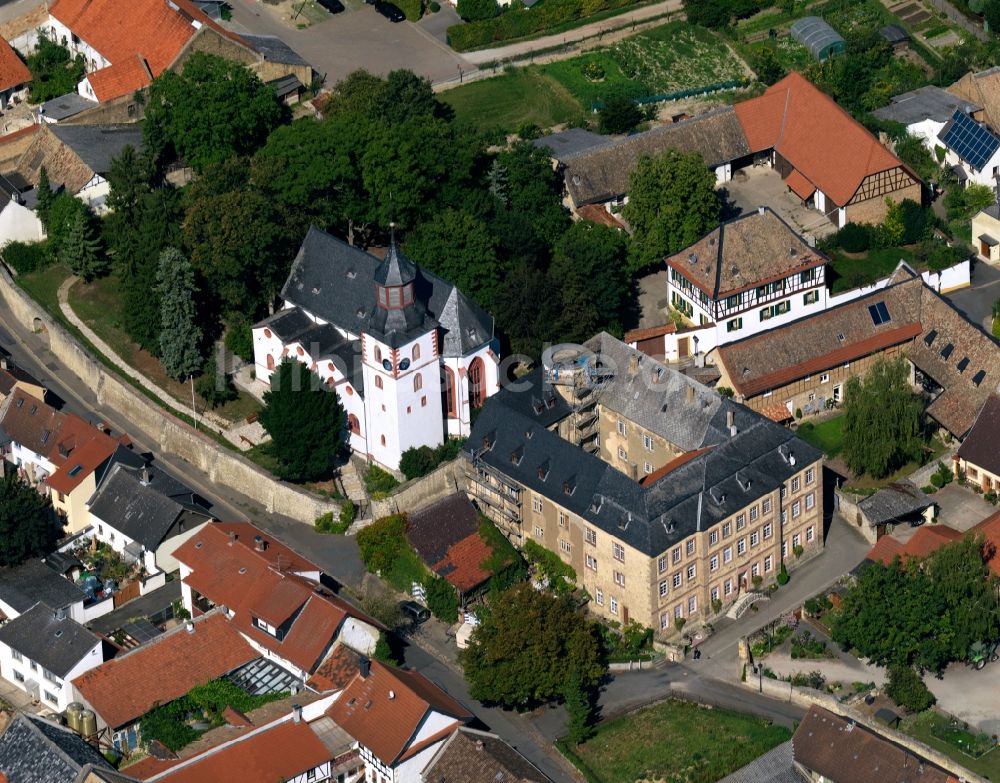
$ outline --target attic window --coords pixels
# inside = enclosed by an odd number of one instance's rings
[[[24,400],[23,398],[18,398],[16,401],[16,406],[17,408],[21,408],[23,406]]]
[[[574,494],[576,486],[575,476],[571,476],[564,481],[562,486],[564,494],[571,496]]]
[[[203,542],[199,540],[199,541],[196,542],[195,547],[197,549],[201,549],[203,546]]]
[[[523,446],[520,446],[512,452],[510,456],[511,463],[516,466],[520,465],[523,458],[524,452]]]
[[[352,269],[348,269],[346,272],[346,276],[347,278],[352,280],[356,278],[357,274],[356,270]]]
[[[37,405],[33,404],[30,409],[29,411],[29,415],[34,415],[37,411]]]
[[[631,513],[627,512],[626,514],[620,517],[618,521],[618,525],[619,529],[623,530],[627,530],[628,526],[631,521]]]
[[[970,362],[969,357],[965,357],[957,363],[957,368],[960,372],[964,372]]]
[[[975,375],[972,380],[974,386],[978,387],[986,377],[986,371],[981,369]]]
[[[319,287],[313,287],[312,289],[312,293],[315,295],[319,294],[321,292],[320,291]]]
[[[83,467],[82,464],[77,464],[70,470],[68,474],[70,477],[74,477],[81,472]]]
[[[55,631],[54,635],[57,639],[63,635],[63,629],[59,629]]]
[[[930,346],[933,342],[937,335],[936,330],[932,330],[927,333],[924,338],[924,341],[927,346]]]
[[[536,398],[533,398],[532,403],[532,409],[536,415],[540,415],[544,408],[542,401]]]
[[[549,465],[548,461],[547,461],[538,466],[537,473],[538,477],[541,481],[545,481],[549,474]]]
[[[838,333],[837,338],[839,342],[844,342],[845,338],[844,334],[842,333]]]
[[[240,575],[247,573],[247,568],[245,567],[241,567],[238,572]]]
[[[594,513],[599,513],[602,507],[604,499],[602,495],[598,494],[599,495],[595,495],[591,505],[591,511]]]
[[[940,356],[941,355],[943,359],[948,359],[952,353],[954,349],[953,344],[949,343],[942,349]]]
[[[349,707],[353,707],[357,702],[357,697],[353,697],[348,700],[347,705]]]

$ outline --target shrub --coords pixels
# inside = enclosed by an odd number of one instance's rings
[[[607,100],[598,113],[600,131],[604,134],[622,134],[631,132],[644,118],[643,112],[630,98],[623,96],[613,96]]]
[[[400,463],[400,470],[408,480],[425,476],[443,463],[454,459],[461,451],[463,444],[463,440],[459,438],[450,438],[436,448],[432,448],[428,446],[412,447],[403,452]]]
[[[405,541],[405,533],[407,521],[405,514],[397,514],[378,519],[358,533],[357,542],[361,557],[367,569],[373,573],[384,573],[388,571]]]
[[[910,199],[905,199],[900,204],[900,216],[903,228],[903,235],[902,240],[903,244],[912,244],[926,238],[930,232],[930,215],[929,210],[925,210],[921,205]]]
[[[897,664],[889,667],[885,692],[897,705],[914,712],[920,712],[929,708],[936,700],[934,696],[927,688],[919,674],[910,666]]]
[[[19,275],[28,274],[39,270],[50,264],[50,257],[45,242],[29,243],[11,240],[2,250],[3,261]]]
[[[796,558],[800,558],[804,551],[803,547],[800,545],[794,545],[793,548],[793,553]]]
[[[214,408],[236,399],[238,394],[229,377],[224,373],[219,374],[216,360],[214,356],[210,356],[204,366],[202,374],[195,381],[195,391],[207,404]]]
[[[373,657],[380,662],[391,665],[399,665],[400,662],[388,639],[386,632],[381,631],[373,652]]]
[[[795,413],[795,418],[798,419],[802,419],[803,417],[803,413],[801,409],[802,408],[796,408]]]
[[[342,507],[335,522],[333,512],[327,512],[316,519],[314,525],[315,532],[333,534],[345,534],[355,520],[357,508],[351,501],[346,501]]]
[[[489,20],[496,16],[499,10],[496,0],[458,0],[457,7],[457,11],[460,17],[467,22],[476,22],[484,20]]]
[[[721,397],[730,399],[735,396],[735,392],[731,387],[725,386],[716,387],[716,391]]]
[[[364,482],[367,490],[373,499],[383,499],[394,489],[399,485],[399,481],[390,473],[374,464],[370,464],[364,475]]]
[[[454,587],[444,579],[433,575],[428,575],[423,582],[426,593],[426,601],[428,609],[437,618],[451,625],[457,622],[459,606],[458,595]]]
[[[231,314],[228,319],[227,328],[224,341],[225,347],[233,354],[248,362],[253,360],[253,345],[250,319],[243,313]]]
[[[997,505],[998,501],[998,493],[994,490],[990,490],[989,492],[985,492],[983,496],[985,501],[990,503],[995,506]]]
[[[711,602],[713,613],[718,614],[721,610],[723,604],[722,603],[721,599],[715,598]]]
[[[777,579],[777,583],[782,586],[788,583],[789,579],[789,576],[784,562],[782,562]]]
[[[576,572],[571,566],[563,562],[559,556],[530,539],[526,539],[522,550],[525,558],[536,567],[540,575],[548,580],[549,586],[555,593],[564,593],[571,592],[576,579]]]
[[[433,13],[437,13],[440,11],[441,7],[437,0],[432,0],[429,4],[429,10]]]
[[[676,617],[675,620],[675,627],[678,633],[682,632],[682,630],[686,623],[686,619],[682,617]]]
[[[844,227],[839,230],[836,236],[837,242],[844,251],[852,253],[859,253],[867,251],[871,245],[872,235],[872,230],[870,226],[864,224],[852,223],[847,223]]]
[[[584,77],[590,81],[599,81],[605,78],[605,70],[601,63],[595,60],[590,60],[581,66],[581,71]]]
[[[934,485],[931,484],[921,487],[922,492],[929,495],[937,492],[938,487]]]

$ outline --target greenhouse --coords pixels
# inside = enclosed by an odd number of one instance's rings
[[[817,60],[822,61],[835,54],[843,53],[845,48],[844,40],[826,21],[818,17],[806,17],[796,21],[791,27],[790,32],[794,39],[809,49],[811,53]]]

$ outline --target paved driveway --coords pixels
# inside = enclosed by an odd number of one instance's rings
[[[460,69],[466,74],[475,68],[435,37],[434,21],[415,24],[404,22],[394,24],[377,14],[369,4],[347,10],[304,30],[292,29],[274,16],[267,6],[256,0],[232,0],[232,22],[227,24],[237,32],[277,36],[302,56],[325,78],[328,87],[354,70],[363,69],[382,76],[395,69],[408,69],[433,81],[447,80],[457,76]],[[443,4],[442,11],[433,16],[447,20],[447,12]],[[423,25],[430,25],[431,31],[425,30]]]
[[[970,287],[944,295],[952,304],[970,320],[979,325],[989,332],[992,324],[992,308],[994,303],[1000,296],[1000,269],[979,260],[973,267],[972,283]]]
[[[777,171],[768,167],[757,167],[749,166],[737,173],[737,177],[725,185],[724,189],[729,203],[739,215],[756,209],[760,206],[769,206],[795,229],[801,233],[819,238],[834,232],[835,226],[819,211],[803,206],[797,198],[790,193]]]

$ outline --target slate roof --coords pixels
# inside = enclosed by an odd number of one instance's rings
[[[111,766],[102,756],[73,731],[41,718],[18,712],[15,718],[0,737],[0,770],[10,783],[66,783],[74,781],[86,764],[100,770],[111,770]]]
[[[894,24],[888,24],[879,29],[879,34],[887,41],[892,44],[904,43],[910,40],[910,36],[901,26]]]
[[[562,131],[540,137],[529,142],[534,147],[547,150],[555,160],[562,162],[568,157],[582,153],[592,149],[609,143],[609,137],[581,128],[569,128]]]
[[[0,599],[19,613],[26,612],[38,602],[43,602],[52,608],[65,608],[86,598],[86,593],[71,581],[63,577],[40,559],[30,559],[17,566],[0,568]]]
[[[191,620],[193,632],[181,625],[139,647],[121,654],[76,678],[73,684],[86,702],[112,729],[124,726],[141,717],[157,703],[164,704],[189,692],[192,687],[214,680],[259,657],[259,653],[248,644],[220,611],[214,611]]]
[[[879,119],[898,122],[908,126],[928,119],[943,123],[947,122],[953,115],[955,111],[973,112],[981,110],[981,106],[970,102],[937,86],[928,85],[894,96],[890,104],[873,112],[874,116]]]
[[[463,356],[491,341],[493,337],[493,319],[454,286],[422,268],[415,267],[414,296],[414,311],[423,310],[419,322],[408,321],[404,326],[393,321],[384,322],[385,314],[376,304],[375,275],[382,263],[378,258],[311,226],[301,246],[281,293],[284,301],[352,335],[371,334],[392,347],[397,347],[417,335],[438,328],[442,330],[441,351],[445,357]]]
[[[163,541],[172,527],[182,516],[189,517],[189,526],[193,527],[210,518],[207,514],[189,511],[179,502],[150,485],[144,484],[136,474],[120,464],[116,464],[91,498],[88,504],[92,515],[132,540],[140,543],[149,551],[155,551]]]
[[[31,81],[31,75],[27,67],[7,41],[0,37],[0,90],[18,87]]]
[[[774,149],[837,206],[847,205],[867,175],[906,166],[831,98],[798,73],[793,72],[767,89],[762,95],[737,104],[733,107],[752,153]]]
[[[671,149],[684,153],[696,152],[702,155],[707,167],[712,168],[745,156],[751,152],[733,107],[725,107],[676,123],[665,125],[563,157],[566,188],[575,206],[611,200],[628,192],[630,174],[642,156],[654,156]]]
[[[96,101],[84,97],[74,92],[48,100],[43,103],[40,110],[45,117],[57,121],[73,116],[98,105]]]
[[[142,143],[142,130],[140,125],[62,125],[57,124],[48,126],[49,130],[65,145],[70,149],[95,173],[103,174],[109,171],[113,160],[118,157],[126,146],[131,146],[138,150]]]
[[[908,480],[903,480],[889,485],[860,501],[859,506],[873,527],[904,519],[920,513],[934,505],[934,501],[918,487]]]
[[[430,783],[551,783],[551,779],[539,770],[517,751],[497,735],[462,726],[454,732],[437,751],[422,772],[422,778]]]
[[[248,44],[267,61],[286,65],[305,66],[310,64],[286,43],[276,36],[264,35],[241,35],[242,39]]]
[[[481,520],[475,508],[464,492],[458,492],[409,515],[406,533],[407,539],[428,567],[451,584],[461,593],[470,591],[489,580],[492,572],[482,567],[482,563],[492,555],[492,550],[479,534]]]
[[[794,769],[792,745],[791,741],[782,743],[743,767],[719,781],[717,783],[802,783],[802,779]]]
[[[386,765],[391,766],[413,755],[421,748],[428,746],[437,735],[432,735],[416,745],[412,744],[412,740],[428,715],[434,711],[452,718],[459,723],[468,723],[474,716],[453,698],[418,672],[388,666],[372,659],[367,677],[359,673],[345,689],[325,714]],[[443,739],[454,727],[451,723],[437,739]]]
[[[829,259],[812,247],[779,216],[766,206],[721,224],[700,240],[666,259],[667,266],[675,269],[715,300],[825,264]]]
[[[465,447],[465,456],[479,459],[536,493],[554,498],[569,511],[647,555],[656,556],[698,530],[705,530],[783,484],[790,476],[822,457],[820,452],[783,427],[737,403],[724,399],[699,383],[602,333],[586,345],[610,357],[620,379],[599,393],[601,405],[662,436],[685,451],[715,446],[656,481],[645,486],[546,428],[537,420],[529,403],[531,393],[504,389],[489,399],[481,411]],[[637,357],[636,376],[628,377],[629,356]],[[731,411],[737,433],[731,437],[726,420]],[[516,451],[522,455],[517,465],[511,459]]]
[[[1000,475],[1000,416],[1000,396],[993,392],[987,399],[980,411],[972,428],[958,449],[957,456],[970,463],[995,475]]]
[[[47,669],[62,679],[101,642],[101,638],[68,616],[68,612],[56,610],[42,603],[37,603],[31,609],[0,627],[0,641]],[[95,661],[99,661],[100,650],[95,657]]]
[[[813,705],[798,726],[792,738],[794,760],[808,770],[825,777],[833,783],[947,783],[955,779],[943,770],[868,728],[819,707]],[[922,763],[922,772],[918,774],[917,769]]]
[[[75,194],[87,184],[95,174],[107,174],[111,160],[119,155],[125,146],[131,145],[137,149],[141,146],[142,134],[140,125],[70,125],[45,123],[36,127],[35,137],[19,159],[16,168],[17,173],[36,186],[43,165],[53,185],[62,184],[68,192]]]

